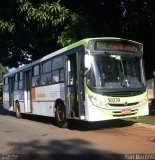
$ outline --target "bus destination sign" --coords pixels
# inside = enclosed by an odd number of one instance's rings
[[[139,47],[136,45],[129,43],[114,42],[107,42],[101,41],[97,41],[95,47],[96,50],[106,50],[104,49],[117,50],[131,52],[137,52],[139,51]]]

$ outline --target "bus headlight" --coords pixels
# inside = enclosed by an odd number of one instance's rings
[[[98,107],[103,108],[107,108],[107,104],[99,100],[95,97],[91,96],[89,96],[89,98],[92,104]]]

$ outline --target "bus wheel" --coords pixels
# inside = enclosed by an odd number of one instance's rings
[[[18,101],[16,101],[15,106],[16,112],[16,116],[17,118],[21,118],[20,106]]]
[[[56,107],[56,116],[55,114],[56,120],[58,127],[63,128],[67,128],[68,127],[68,123],[66,118],[66,114],[65,107],[62,103],[59,103]]]

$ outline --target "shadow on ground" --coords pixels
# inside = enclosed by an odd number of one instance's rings
[[[105,160],[113,160],[117,159],[119,160],[124,159],[124,155],[121,155],[114,153],[102,150],[102,151],[97,150],[92,148],[92,146],[94,145],[87,141],[78,139],[71,139],[73,140],[68,139],[66,140],[57,140],[51,141],[47,144],[43,144],[36,140],[29,142],[23,143],[25,142],[17,143],[11,142],[7,144],[13,146],[14,150],[13,149],[12,154],[18,156],[18,159],[23,160],[32,160],[30,159],[44,160],[48,159],[53,160],[99,160],[107,159]]]
[[[134,123],[130,121],[118,120],[109,120],[105,121],[93,122],[88,122],[75,120],[71,120],[69,123],[69,129],[72,130],[88,131],[93,130],[103,130],[109,128],[114,128],[118,127],[117,128],[129,126],[134,124]]]
[[[73,130],[85,131],[107,129],[107,128],[124,127],[129,126],[134,124],[134,122],[117,119],[118,120],[111,120],[95,122],[89,122],[77,120],[68,120],[68,129]],[[22,118],[25,119],[32,121],[41,122],[41,123],[50,124],[56,126],[57,126],[56,122],[54,118],[42,116],[36,115],[22,114]],[[7,115],[15,117],[15,113],[14,112],[10,112],[4,109],[5,108],[0,108],[0,115],[4,115],[5,116]]]
[[[10,112],[7,110],[2,107],[4,106],[0,106],[0,115],[1,115],[5,116],[6,114],[6,116],[8,115],[12,116],[15,116],[15,113],[14,112]]]
[[[22,113],[21,115],[22,119],[26,119],[29,120],[43,123],[56,125],[55,119],[50,117],[41,116],[37,115],[24,114]],[[9,111],[1,107],[0,108],[0,115],[7,116],[9,116],[16,117],[16,116],[15,112],[11,111]]]

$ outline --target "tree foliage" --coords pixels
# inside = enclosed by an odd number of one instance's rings
[[[21,13],[25,13],[25,19],[28,23],[29,22],[35,21],[38,25],[41,28],[48,27],[49,25],[49,24],[53,27],[58,27],[58,26],[63,24],[65,21],[67,17],[68,13],[68,9],[67,9],[63,6],[61,6],[58,2],[54,2],[52,3],[46,2],[39,4],[36,5],[36,6],[32,4],[33,3],[27,0],[17,0],[17,4],[19,5],[19,10],[20,8]]]
[[[2,65],[1,63],[0,66],[0,85],[2,82],[3,78],[2,78],[5,73],[7,73],[7,69],[3,66]]]
[[[58,39],[61,35],[61,33],[64,29],[63,28],[67,25],[67,21],[71,21],[71,16],[67,8],[61,4],[57,2],[52,2],[43,1],[43,2],[28,0],[16,0],[14,3],[12,0],[8,0],[8,1],[4,3],[0,10],[1,11],[0,24],[0,43],[4,45],[0,48],[1,56],[2,64],[12,66],[17,66],[22,63],[28,63],[31,59],[34,60],[41,57],[46,54],[60,47],[57,43]],[[10,2],[12,5],[8,6]]]
[[[142,42],[144,45],[144,58],[146,62],[146,70],[150,72],[146,74],[148,77],[152,76],[153,69],[155,70],[154,66],[149,64],[154,64],[153,59],[153,51],[155,48],[155,0],[97,0],[93,1],[87,0],[70,1],[66,0],[53,1],[47,0],[0,0],[0,45],[1,43],[0,54],[1,63],[6,66],[18,66],[19,64],[26,63],[39,58],[51,52],[83,38],[90,37],[112,36],[130,39]]]

